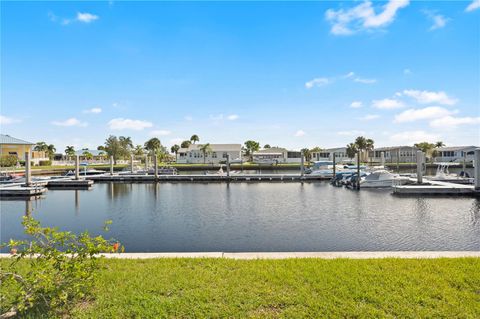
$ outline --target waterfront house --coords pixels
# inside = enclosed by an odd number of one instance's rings
[[[242,156],[241,151],[242,147],[241,144],[210,144],[211,151],[206,154],[205,159],[203,153],[200,149],[203,144],[192,144],[187,148],[180,148],[177,154],[177,158],[176,162],[186,164],[201,164],[205,163],[210,164],[216,164],[226,162],[227,156],[229,154],[232,161],[241,159]]]
[[[261,164],[264,163],[268,164],[289,163],[301,163],[301,152],[299,151],[288,150],[284,148],[276,147],[271,148],[263,149],[253,153],[253,162]]]
[[[0,156],[5,156],[12,155],[16,157],[20,161],[25,161],[25,153],[29,152],[31,155],[31,161],[34,165],[38,165],[40,161],[45,161],[49,160],[49,159],[45,151],[33,151],[35,143],[30,142],[10,136],[11,135],[0,134]]]
[[[373,162],[381,162],[381,153],[384,152],[385,162],[388,163],[412,163],[416,162],[416,153],[418,149],[412,146],[393,146],[391,147],[384,147],[376,148],[372,151],[369,152],[369,160]]]
[[[339,163],[340,162],[345,162],[354,160],[352,158],[348,158],[346,151],[346,147],[341,147],[339,148],[335,148],[325,149],[318,152],[312,152],[311,155],[311,160],[314,161],[333,161],[333,157],[335,153],[335,161]]]
[[[454,146],[452,147],[441,147],[436,150],[436,157],[433,159],[437,162],[463,162],[464,160],[467,162],[472,162],[474,157],[474,152],[477,146]]]

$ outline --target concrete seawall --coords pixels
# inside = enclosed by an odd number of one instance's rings
[[[325,259],[337,259],[341,258],[350,259],[372,259],[389,258],[412,259],[452,258],[480,258],[480,251],[361,251],[359,252],[234,252],[193,252],[149,253],[131,253],[109,254],[103,254],[106,258],[121,259],[144,259],[167,258],[223,258],[241,260],[268,259],[312,258]],[[0,258],[6,258],[11,257],[11,254],[0,254]]]

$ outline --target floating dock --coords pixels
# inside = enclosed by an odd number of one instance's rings
[[[74,179],[55,179],[57,180],[52,180],[47,182],[47,187],[52,188],[63,188],[67,189],[78,188],[88,188],[92,186],[94,182],[93,180],[81,179],[78,180]]]
[[[325,177],[294,174],[234,174],[229,176],[225,175],[160,175],[156,177],[153,175],[144,175],[132,174],[128,175],[108,174],[103,174],[101,175],[97,175],[87,176],[86,178],[93,181],[110,182],[300,182],[311,181],[330,180],[330,178],[325,178]]]
[[[393,194],[402,195],[457,195],[476,196],[480,196],[480,191],[476,191],[474,185],[468,185],[445,182],[435,181],[430,180],[422,184],[400,185],[393,187]]]
[[[47,191],[46,187],[36,186],[27,187],[23,186],[12,186],[10,187],[1,187],[0,190],[0,197],[32,197],[41,195]]]

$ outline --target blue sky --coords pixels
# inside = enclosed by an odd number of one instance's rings
[[[344,146],[360,134],[373,138],[378,146],[409,144],[416,142],[441,140],[450,145],[480,145],[480,1],[448,1],[436,2],[399,0],[387,2],[350,1],[306,2],[30,2],[1,2],[1,133],[36,142],[41,140],[55,144],[61,152],[66,145],[95,148],[110,134],[131,136],[135,144],[141,144],[150,137],[159,137],[163,144],[169,146],[198,133],[202,142],[219,143],[241,143],[249,139],[290,148]]]

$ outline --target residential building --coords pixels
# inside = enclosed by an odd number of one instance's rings
[[[301,152],[299,151],[288,150],[284,148],[276,147],[271,148],[263,149],[253,153],[253,163],[269,163],[273,164],[284,163],[301,163]]]
[[[242,145],[240,144],[210,144],[211,151],[206,154],[205,159],[203,153],[200,149],[203,144],[192,144],[187,148],[180,148],[177,154],[177,163],[196,164],[201,164],[205,163],[210,164],[217,164],[221,162],[225,162],[228,154],[231,160],[236,160],[241,159],[242,155],[241,153]]]
[[[386,147],[376,148],[372,151],[369,152],[369,160],[373,162],[381,162],[381,154],[383,151],[386,164],[387,163],[412,163],[416,162],[416,153],[418,149],[412,146],[395,146],[391,147]]]
[[[38,165],[40,161],[45,161],[49,159],[46,152],[40,151],[33,151],[35,143],[30,142],[3,134],[0,134],[0,156],[12,155],[17,157],[19,161],[25,161],[25,153],[29,152],[31,155],[31,162],[33,162],[33,165]]]
[[[312,152],[311,155],[311,160],[314,161],[333,161],[333,157],[335,153],[335,161],[338,162],[345,162],[354,160],[352,158],[348,158],[346,150],[346,147],[341,147],[339,148],[335,148],[325,149],[318,152]]]
[[[462,162],[464,161],[469,162],[473,161],[474,155],[474,151],[479,147],[475,146],[456,146],[452,147],[441,147],[436,150],[436,157],[433,159],[437,162]]]

